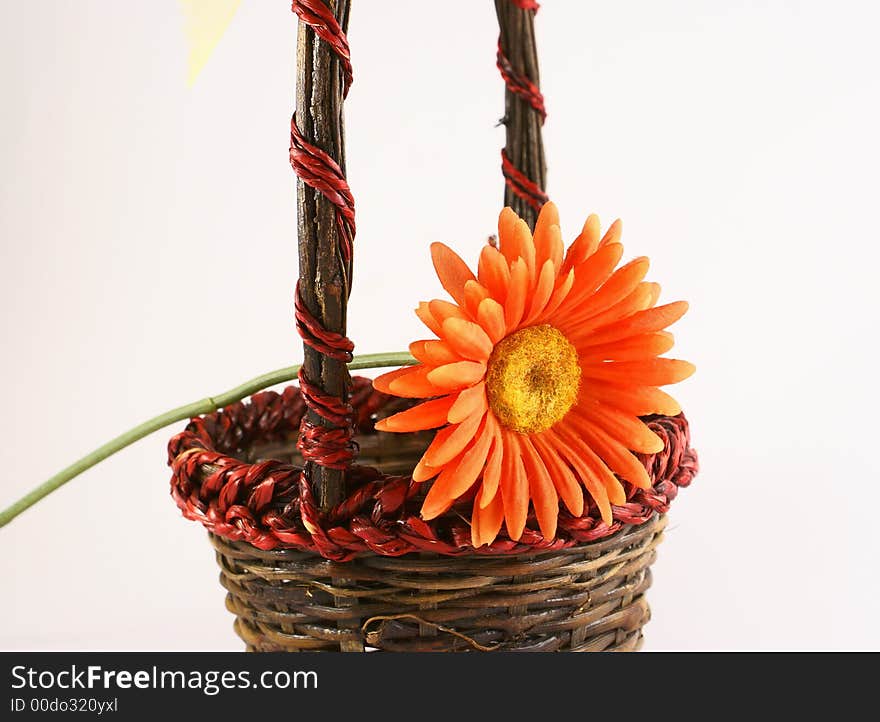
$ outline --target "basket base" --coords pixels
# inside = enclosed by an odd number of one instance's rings
[[[234,628],[250,651],[387,651],[391,652],[538,651],[635,651],[642,645],[642,629],[651,617],[645,594],[651,583],[650,569],[667,520],[659,515],[643,525],[626,526],[611,537],[563,550],[511,557],[473,555],[454,558],[415,553],[400,557],[366,556],[344,563],[330,562],[314,554],[291,550],[262,551],[248,544],[210,535],[221,569],[221,582],[228,591],[226,606],[236,617]]]

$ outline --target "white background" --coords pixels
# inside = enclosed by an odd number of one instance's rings
[[[866,2],[545,2],[537,18],[547,118],[548,184],[570,241],[589,212],[623,220],[627,257],[649,254],[665,300],[688,299],[692,310],[676,327],[676,355],[696,362],[699,373],[673,390],[690,417],[703,472],[674,504],[650,595],[654,618],[646,630],[646,649],[880,649],[877,499],[877,215],[880,121],[876,4]],[[0,417],[0,505],[4,506],[82,454],[147,417],[301,359],[291,314],[296,265],[294,181],[286,156],[293,93],[295,25],[288,3],[247,0],[194,88],[188,90],[182,24],[175,2],[2,0],[0,4],[0,204],[3,413]],[[440,292],[429,262],[428,243],[442,239],[473,263],[499,212],[502,83],[493,64],[497,30],[489,0],[436,3],[355,0],[350,35],[356,75],[347,108],[349,178],[357,200],[356,272],[349,329],[360,353],[400,349],[425,334],[410,309]],[[204,530],[182,519],[169,496],[165,444],[182,423],[139,443],[83,475],[0,531],[0,649],[240,649]]]

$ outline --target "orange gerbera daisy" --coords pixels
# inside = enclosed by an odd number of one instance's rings
[[[377,430],[403,432],[440,429],[413,472],[415,482],[434,480],[422,507],[423,519],[435,519],[476,485],[471,524],[474,547],[493,542],[505,522],[508,536],[517,541],[524,530],[531,501],[542,535],[551,540],[556,534],[560,500],[573,516],[584,514],[584,488],[594,501],[605,524],[612,523],[612,506],[627,502],[621,479],[644,489],[652,485],[648,473],[632,452],[661,452],[664,443],[638,417],[649,414],[678,415],[681,407],[657,386],[681,381],[695,371],[689,362],[658,357],[673,346],[673,336],[663,330],[686,313],[685,301],[655,307],[661,288],[644,280],[650,262],[642,256],[616,269],[623,252],[620,221],[616,221],[601,238],[598,218],[591,214],[574,243],[564,252],[556,206],[548,202],[540,213],[533,236],[527,224],[507,207],[500,213],[497,248],[491,243],[482,249],[476,277],[454,251],[437,242],[430,247],[439,280],[456,303],[439,300],[420,303],[416,313],[438,339],[415,341],[409,348],[419,364],[387,373],[374,380],[375,388],[400,397],[431,399],[379,422]]]

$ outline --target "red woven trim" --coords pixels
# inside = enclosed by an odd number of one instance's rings
[[[514,69],[502,49],[499,38],[499,43],[496,58],[498,68],[507,88],[524,99],[530,106],[540,114],[542,125],[547,115],[544,103],[544,97],[537,85],[530,80],[527,76],[519,73]]]
[[[304,342],[324,355],[346,363],[351,362],[354,343],[344,335],[324,329],[309,312],[302,299],[300,291],[300,282],[298,281],[296,286],[295,299],[295,316],[297,329]]]
[[[321,149],[307,142],[297,127],[295,113],[291,121],[290,162],[297,176],[307,185],[321,192],[336,208],[336,219],[339,230],[340,248],[341,255],[346,263],[350,262],[356,229],[355,220],[354,199],[342,170],[336,161]]]
[[[502,161],[502,172],[508,187],[520,198],[526,202],[538,212],[549,199],[548,195],[535,183],[522,173],[510,160],[505,149],[501,149]]]
[[[537,12],[540,7],[539,3],[534,0],[511,0],[511,2],[519,8],[523,10],[529,10]]]
[[[169,463],[172,469],[171,494],[184,516],[229,539],[245,541],[261,549],[291,548],[314,552],[331,560],[344,561],[368,552],[392,557],[423,550],[450,556],[474,554],[518,554],[569,547],[609,536],[626,524],[639,524],[668,509],[680,487],[688,486],[699,468],[696,453],[689,447],[689,429],[685,417],[646,417],[645,422],[665,442],[662,453],[639,456],[653,480],[653,489],[641,490],[623,481],[628,503],[612,507],[614,521],[610,526],[603,523],[594,504],[589,504],[580,518],[561,511],[557,538],[548,542],[541,535],[533,515],[519,542],[500,536],[491,546],[472,549],[466,503],[456,506],[444,516],[426,523],[418,515],[425,486],[405,477],[388,477],[373,469],[355,466],[347,471],[347,487],[353,490],[350,496],[327,514],[322,515],[299,468],[273,460],[250,464],[229,456],[256,440],[287,440],[295,435],[307,403],[316,402],[309,390],[305,404],[294,386],[280,394],[270,391],[258,393],[247,403],[238,402],[219,412],[195,419],[169,443]],[[353,383],[354,418],[367,427],[364,409],[379,410],[389,398],[373,390],[368,379],[354,378]]]
[[[335,17],[325,3],[320,0],[292,0],[292,10],[302,22],[313,28],[315,33],[332,47],[342,66],[343,76],[343,97],[346,97],[353,80],[353,71],[349,43],[347,37],[341,28]]]

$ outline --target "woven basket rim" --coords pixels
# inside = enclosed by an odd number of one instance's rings
[[[358,559],[372,558],[380,565],[375,568],[395,568],[400,561],[416,562],[427,571],[453,569],[459,574],[471,563],[478,568],[494,562],[507,566],[519,560],[532,564],[546,560],[556,559],[560,556],[577,556],[585,545],[598,552],[617,547],[645,534],[661,534],[668,524],[668,517],[664,514],[657,512],[645,522],[638,524],[623,524],[612,533],[588,542],[550,549],[534,549],[516,554],[475,554],[450,558],[446,556],[430,556],[418,550],[394,557],[376,554],[358,555]],[[302,555],[303,560],[313,556],[316,565],[320,565],[323,570],[333,570],[338,566],[340,573],[350,568],[313,551],[281,546],[269,550],[260,549],[245,540],[235,540],[208,530],[209,541],[214,548],[228,556],[235,552],[240,552],[243,558],[283,562],[291,559],[291,554]],[[522,573],[513,568],[511,574]]]
[[[294,437],[305,409],[297,386],[288,386],[283,392],[265,391],[211,414],[196,418],[169,442],[169,464],[172,469],[171,494],[185,517],[202,523],[209,531],[234,541],[246,541],[260,549],[290,548],[316,552],[328,560],[345,561],[361,554],[396,556],[418,551],[450,556],[527,554],[545,550],[551,551],[606,537],[628,524],[642,524],[667,511],[679,488],[689,485],[698,468],[697,454],[690,447],[687,421],[683,414],[675,417],[644,417],[648,426],[664,440],[664,451],[651,455],[639,455],[655,483],[651,490],[637,489],[624,481],[628,503],[613,507],[614,523],[603,524],[594,505],[588,504],[582,517],[574,518],[563,508],[556,539],[543,539],[532,515],[520,540],[514,542],[503,533],[491,545],[473,549],[463,506],[456,506],[437,519],[427,523],[418,516],[418,497],[426,487],[405,476],[389,476],[372,467],[353,465],[347,474],[354,491],[340,504],[324,514],[317,507],[310,486],[299,467],[275,459],[249,463],[230,454],[233,447],[247,447],[253,439]],[[375,417],[381,415],[393,398],[375,391],[369,379],[354,377],[352,400],[355,425],[362,433],[370,431]]]

